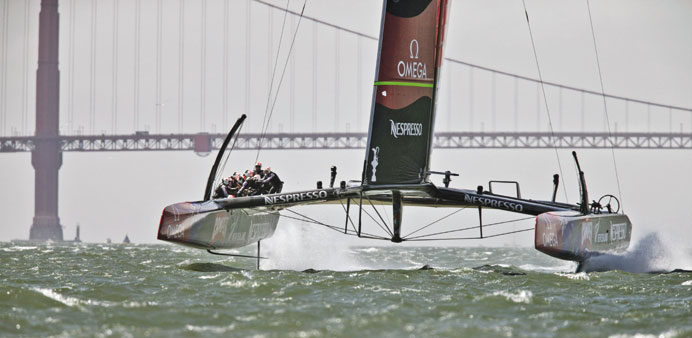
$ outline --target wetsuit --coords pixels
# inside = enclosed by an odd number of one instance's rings
[[[215,189],[215,190],[213,198],[215,199],[220,198],[225,198],[229,196],[229,194],[228,187],[222,183]]]
[[[259,177],[263,179],[265,176],[265,174],[263,170],[259,169],[257,168],[259,167],[255,167],[255,174],[261,176]]]
[[[248,177],[247,179],[242,186],[239,191],[243,194],[249,196],[251,196],[259,194],[259,182],[253,177]]]
[[[263,186],[265,186],[269,185],[269,189],[266,189],[268,193],[280,193],[282,189],[283,185],[283,183],[280,179],[277,174],[272,171],[269,172],[269,173],[265,175],[265,177],[262,181]]]

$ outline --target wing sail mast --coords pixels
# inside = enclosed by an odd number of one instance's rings
[[[214,182],[217,174],[218,167],[228,146],[228,145],[246,118],[244,113],[240,118],[238,118],[231,130],[230,130],[221,147],[218,153],[214,163],[211,169],[207,182],[203,199],[205,201],[210,200],[213,189]]]

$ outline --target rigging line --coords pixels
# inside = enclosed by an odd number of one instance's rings
[[[320,222],[311,221],[306,219],[290,216],[280,214],[281,217],[287,218],[304,222],[313,224],[318,225],[324,226],[330,229],[338,232],[341,234],[352,236],[357,236],[357,232],[349,232],[344,234],[341,229],[335,226],[324,224]],[[390,238],[378,236],[372,234],[361,232],[361,238],[383,240],[389,241]]]
[[[272,91],[280,53],[283,40],[283,36],[285,28],[286,20],[288,12],[284,10],[284,15],[282,25],[279,41],[278,48],[277,46],[276,56],[270,82],[268,95],[266,102],[265,109],[262,126],[260,130],[262,131],[265,129],[265,125],[268,124],[267,118],[267,114],[269,109],[269,103],[270,105]],[[286,8],[288,9],[290,4],[290,0],[287,0]],[[257,162],[259,154],[259,147],[258,149],[257,158],[256,156],[255,162]],[[261,138],[258,146],[261,147],[262,140]]]
[[[389,232],[385,230],[384,230],[383,226],[365,209],[362,209],[363,212],[374,222],[383,230],[386,232]]]
[[[383,225],[387,227],[387,229],[393,229],[393,226],[388,223],[384,218],[380,216],[379,212],[377,212],[377,208],[376,207],[370,200],[366,195],[366,200],[367,198],[370,203],[370,204],[377,214],[382,221]],[[393,236],[393,234],[390,230],[389,232],[388,230],[389,234]],[[386,210],[384,210],[383,213],[384,214]]]
[[[288,63],[290,60],[293,49],[303,16],[307,0],[305,0],[301,11],[301,15],[297,24],[296,28],[286,59],[279,82],[269,114],[267,121],[270,121],[278,98],[278,94],[282,84],[287,67]],[[266,136],[267,128],[262,131],[262,135],[258,146],[257,159],[261,150],[262,139]]]
[[[425,235],[421,235],[409,238],[408,240],[428,237],[449,233],[465,231],[479,228],[482,226],[478,225],[480,226],[474,226],[463,228],[458,229],[439,232]],[[498,222],[488,224],[484,224],[483,227],[489,227],[491,226],[504,224],[531,219],[534,218],[533,216],[529,217],[517,219]]]
[[[329,225],[318,222],[307,220],[307,219],[290,216],[280,214],[281,217],[287,218],[304,222],[319,225],[324,226],[335,231],[337,231],[341,234],[345,234],[341,231],[341,229],[334,226]],[[369,239],[373,239],[390,240],[389,238],[381,237],[366,233],[361,233],[367,235],[365,236],[361,236],[361,237]],[[351,232],[346,234],[344,235],[357,236],[355,233]],[[288,209],[285,210],[289,211]]]
[[[229,159],[231,154],[234,149],[240,134],[241,134],[244,123],[242,123],[234,136],[230,149],[227,148],[228,153],[229,154],[225,155],[225,159],[219,171],[217,171],[217,175],[214,179],[214,182],[218,181],[220,176],[221,176],[225,169],[225,167]]]
[[[323,226],[333,230],[341,232],[340,231],[340,229],[337,229],[336,226],[331,225],[318,221],[309,218],[299,213],[286,209],[288,211],[293,212],[293,213],[301,216],[302,218],[295,217],[284,215],[278,214],[282,217],[288,218],[301,221],[303,222],[310,223]]]
[[[347,211],[345,206],[344,206],[341,198],[339,198],[339,201],[342,207],[342,208],[346,213],[347,218],[351,225],[353,229],[353,231],[356,231],[355,225]]]
[[[462,207],[462,208],[456,210],[451,213],[428,224],[402,237],[402,239],[405,239],[410,236],[420,231],[449,217],[465,209],[466,209],[466,207]]]
[[[293,219],[324,226],[340,233],[343,234],[340,227],[327,224],[313,219],[307,216],[289,209],[285,209],[285,210],[300,216],[304,218],[302,219],[285,215],[279,214],[279,216]],[[362,234],[369,236],[368,238],[372,239],[376,239],[389,240],[389,238],[384,237],[371,234],[362,232]],[[346,235],[354,235],[352,232]]]
[[[312,223],[325,226],[331,228],[340,233],[343,233],[341,229],[341,227],[329,225],[322,222],[320,222],[309,217],[289,209],[285,209],[285,210],[293,213],[305,218],[305,219],[298,219],[304,222],[307,218],[309,223]],[[376,235],[364,232],[360,233],[371,237],[368,238],[390,240],[390,238]],[[283,217],[289,217],[291,216],[287,216],[281,215]]]
[[[375,207],[367,195],[366,194],[366,198],[373,209],[376,213],[379,218],[381,219],[385,229],[382,230],[385,230],[391,236],[393,237],[393,234],[388,225],[383,218],[379,212]]]
[[[618,191],[622,208],[624,214],[624,206],[620,183],[618,169],[615,154],[615,145],[612,139],[612,134],[610,126],[609,118],[607,110],[606,98],[602,94],[603,100],[604,112],[609,138],[611,145],[611,155],[613,163]],[[589,0],[586,0],[592,37],[599,77],[601,89],[601,92],[604,93],[604,86],[599,57],[591,13]]]
[[[441,238],[431,238],[411,239],[406,240],[408,241],[436,241],[459,240],[475,240],[484,239],[508,235],[522,232],[533,231],[535,228],[526,228],[524,229],[507,232],[482,237],[463,237]]]
[[[537,69],[540,81],[544,104],[546,108],[546,113],[548,117],[548,122],[551,134],[551,142],[553,146],[557,160],[560,174],[563,178],[564,176],[559,155],[555,141],[555,133],[553,129],[552,120],[549,109],[545,92],[545,87],[543,84],[542,74],[540,68],[537,53],[533,36],[529,20],[528,12],[525,4],[525,0],[522,0],[523,5],[525,12],[527,22],[527,26],[529,31],[532,47]],[[565,196],[566,202],[569,203],[565,181],[564,178],[561,182],[563,187],[563,191]]]

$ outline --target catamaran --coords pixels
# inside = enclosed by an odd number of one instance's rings
[[[366,153],[360,180],[341,183],[335,187],[336,168],[333,168],[329,187],[318,185],[317,189],[257,196],[212,199],[212,190],[218,179],[218,167],[229,146],[234,144],[246,115],[239,118],[222,144],[210,173],[202,201],[171,204],[162,211],[157,239],[203,249],[214,254],[222,254],[218,250],[239,248],[257,243],[257,256],[233,255],[257,258],[259,267],[260,241],[269,238],[274,234],[282,214],[290,212],[288,217],[329,227],[345,234],[362,238],[383,239],[396,243],[414,240],[412,236],[402,236],[404,207],[478,208],[479,226],[439,232],[438,236],[477,228],[480,235],[473,239],[491,238],[498,234],[483,236],[483,227],[504,223],[482,224],[483,209],[493,209],[535,216],[534,243],[537,250],[557,258],[579,262],[578,271],[587,259],[597,255],[622,252],[627,249],[631,237],[632,225],[627,215],[621,213],[618,198],[607,194],[596,201],[590,202],[584,173],[581,169],[576,153],[572,152],[579,174],[580,201],[576,205],[556,201],[560,175],[553,175],[554,188],[551,200],[525,199],[520,194],[519,183],[512,181],[489,181],[487,190],[480,186],[475,189],[449,188],[451,178],[458,175],[449,170],[435,171],[430,169],[430,163],[438,81],[442,56],[448,0],[393,1],[384,0]],[[291,207],[310,204],[341,204],[345,212],[344,226],[329,225],[293,211]],[[363,228],[363,213],[381,225],[387,236],[374,235]],[[516,195],[511,196],[493,193],[493,184],[512,184],[516,186]],[[391,229],[375,205],[392,205]],[[443,175],[443,187],[431,182],[430,175]],[[518,231],[509,231],[499,235],[513,234]]]

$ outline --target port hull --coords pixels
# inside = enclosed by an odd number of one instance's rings
[[[628,217],[622,214],[597,214],[583,215],[576,212],[568,211],[564,212],[547,212],[536,216],[535,237],[535,248],[544,253],[560,259],[576,261],[583,261],[594,255],[619,253],[624,252],[628,247],[631,239],[632,225]]]

